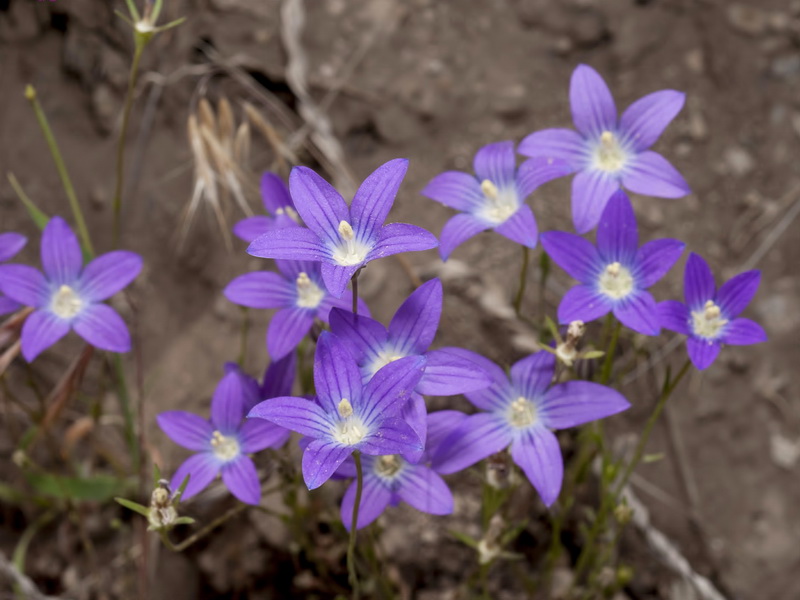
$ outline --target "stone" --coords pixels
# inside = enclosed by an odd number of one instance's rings
[[[723,152],[723,157],[727,171],[736,177],[743,177],[751,173],[755,167],[755,161],[751,155],[743,148],[739,146],[730,146]]]
[[[761,35],[766,32],[768,24],[768,15],[760,9],[752,6],[736,3],[729,6],[727,12],[728,21],[732,28],[738,32],[747,35],[755,37]]]

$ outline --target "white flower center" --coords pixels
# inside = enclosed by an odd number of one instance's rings
[[[290,206],[281,207],[276,210],[276,215],[285,215],[289,217],[299,225],[302,225],[302,222],[296,210]]]
[[[367,246],[355,239],[355,234],[350,224],[346,221],[342,220],[338,226],[341,242],[333,251],[332,257],[340,266],[353,266],[358,265],[364,262],[367,254],[371,250]]]
[[[370,365],[370,371],[372,377],[383,367],[406,356],[404,354],[400,354],[393,350],[381,350],[376,358]]]
[[[348,399],[344,398],[338,403],[337,411],[342,420],[337,423],[334,428],[333,436],[339,443],[350,446],[359,443],[368,433],[367,429],[359,418],[355,416],[351,403]]]
[[[519,197],[515,186],[507,186],[500,189],[490,180],[482,180],[481,187],[485,200],[484,204],[479,213],[482,218],[495,225],[500,225],[519,210]]]
[[[238,441],[235,437],[222,435],[219,431],[215,430],[212,435],[211,444],[214,455],[222,461],[228,462],[236,458],[240,455],[240,446]]]
[[[300,272],[297,278],[296,283],[298,297],[297,300],[297,306],[304,308],[317,308],[325,296],[325,292],[314,282],[309,278],[308,274],[304,272]]]
[[[76,316],[82,309],[84,303],[75,291],[70,287],[62,284],[52,298],[51,305],[52,312],[57,316],[63,319],[70,319]]]
[[[511,424],[518,428],[526,428],[533,424],[537,419],[536,410],[535,405],[524,397],[520,396],[510,405],[508,413],[508,419]]]
[[[611,131],[603,131],[593,157],[595,169],[596,168],[609,173],[615,173],[621,170],[626,164],[628,160],[628,154],[622,146],[616,136]]]
[[[385,455],[377,458],[374,462],[374,470],[377,475],[385,479],[394,479],[404,467],[404,460],[397,455]]]
[[[692,312],[692,327],[693,331],[697,336],[709,339],[715,339],[720,335],[721,331],[728,322],[728,320],[722,317],[720,308],[712,300],[708,300],[705,304],[702,310]]]
[[[600,277],[599,282],[600,291],[613,299],[620,299],[630,294],[634,286],[634,282],[631,272],[617,261],[608,265]]]

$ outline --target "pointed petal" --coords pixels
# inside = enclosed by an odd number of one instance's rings
[[[573,278],[584,283],[593,282],[601,267],[601,260],[596,248],[588,240],[573,234],[557,231],[552,231],[541,234],[540,238],[543,248],[550,258]]]
[[[337,244],[340,240],[338,228],[341,221],[350,221],[350,212],[344,199],[329,183],[312,170],[306,167],[299,166],[293,168],[290,174],[289,183],[290,193],[297,211],[303,220],[306,226],[320,238],[330,244]]]
[[[399,418],[409,425],[409,426],[416,435],[420,443],[420,449],[407,452],[403,455],[404,459],[413,464],[420,462],[426,445],[427,435],[427,409],[424,398],[418,393],[412,393],[410,398],[404,405],[399,414]]]
[[[41,259],[44,270],[49,280],[58,285],[66,284],[71,285],[77,280],[83,265],[83,260],[80,245],[77,238],[67,223],[59,217],[52,217],[46,226],[42,234],[41,245]]]
[[[616,129],[617,120],[617,112],[614,100],[607,85],[597,71],[587,65],[580,64],[574,71],[571,77],[569,97],[573,118],[576,128],[585,136],[598,137],[603,131]]]
[[[513,141],[501,141],[484,146],[478,150],[473,161],[474,169],[479,181],[488,180],[500,187],[514,182],[516,170],[516,159]]]
[[[708,264],[700,255],[691,252],[685,266],[684,283],[684,293],[687,307],[691,311],[699,309],[709,300],[714,298],[715,294],[715,286],[714,277]]]
[[[471,214],[461,213],[450,218],[444,226],[440,235],[440,253],[442,260],[446,261],[455,248],[477,234],[490,228],[486,223]]]
[[[246,242],[250,243],[260,236],[275,228],[276,220],[272,217],[261,215],[246,218],[236,223],[233,228],[233,232],[237,237]]]
[[[622,185],[629,190],[644,195],[665,198],[680,198],[690,193],[690,189],[686,181],[673,165],[658,153],[651,151],[645,151],[631,159],[622,177]]]
[[[170,485],[173,491],[177,491],[188,474],[191,476],[180,500],[184,501],[196,495],[207,487],[219,473],[220,469],[219,463],[210,452],[203,452],[192,456],[182,463],[176,471],[171,479]]]
[[[239,434],[239,442],[243,453],[255,453],[268,448],[278,448],[284,445],[291,435],[289,430],[264,419],[253,418],[245,421],[241,427]]]
[[[388,330],[390,340],[399,354],[407,355],[424,353],[433,341],[437,331],[441,315],[443,294],[441,281],[437,277],[425,283],[415,290],[400,306],[390,322]]]
[[[388,337],[388,332],[382,324],[368,317],[360,315],[355,315],[351,312],[337,308],[333,308],[330,314],[330,321],[331,331],[347,346],[349,351],[359,364],[367,364],[378,358],[378,352],[384,347]]]
[[[383,227],[380,231],[377,243],[369,253],[367,257],[368,261],[404,252],[421,251],[436,248],[439,243],[435,236],[423,228],[403,223],[391,223]]]
[[[24,305],[34,307],[43,307],[50,303],[49,285],[41,272],[31,266],[16,264],[0,265],[0,291],[10,298]]]
[[[289,308],[278,311],[274,314],[268,328],[267,335],[267,348],[272,359],[277,360],[292,352],[311,329],[314,319],[314,311],[302,308]]]
[[[432,467],[437,473],[448,474],[462,470],[505,448],[511,443],[512,433],[508,424],[499,415],[488,413],[479,413],[465,418],[460,426],[439,445],[439,449],[432,458]]]
[[[425,370],[426,360],[425,356],[409,356],[394,361],[381,368],[370,380],[364,389],[362,402],[358,408],[353,402],[354,408],[366,425],[370,426],[381,419],[393,416],[399,412],[417,385]]]
[[[619,413],[629,408],[630,404],[621,394],[612,388],[588,381],[571,381],[555,385],[546,392],[537,403],[537,414],[540,418],[543,425],[549,429],[563,429],[573,427]]]
[[[330,257],[330,250],[324,246],[319,236],[311,230],[300,227],[292,228],[273,229],[260,236],[251,242],[247,249],[248,254],[263,258],[316,261],[318,262],[326,260]]]
[[[362,397],[362,377],[354,358],[347,350],[347,346],[334,335],[329,332],[322,332],[317,343],[314,364],[314,380],[316,393],[319,401],[325,411],[331,414],[336,414],[339,404],[343,399],[347,399],[357,413]]]
[[[294,381],[296,374],[296,367],[297,359],[295,353],[289,353],[283,358],[278,360],[272,361],[267,368],[264,376],[263,383],[260,388],[260,395],[262,399],[267,399],[279,396],[287,396],[291,395]]]
[[[418,510],[429,514],[440,515],[452,514],[454,502],[450,489],[441,477],[430,469],[421,465],[409,466],[403,473],[401,483],[397,491],[400,499]]]
[[[321,271],[325,286],[331,295],[336,298],[341,298],[344,294],[348,284],[355,273],[364,263],[352,266],[340,266],[326,262],[322,264]]]
[[[639,284],[645,288],[652,286],[664,276],[674,265],[680,257],[685,247],[684,243],[676,239],[660,239],[647,242],[638,249],[636,261],[638,269]]]
[[[637,223],[631,202],[623,190],[618,190],[611,197],[601,217],[597,233],[597,248],[605,263],[618,261],[627,266],[633,262],[639,247]]]
[[[0,316],[17,311],[23,306],[15,301],[7,297],[0,294]]]
[[[522,140],[518,148],[518,152],[525,156],[548,159],[556,159],[565,161],[571,173],[581,168],[586,164],[587,160],[586,142],[580,134],[570,129],[553,128],[539,131],[530,134]]]
[[[236,304],[253,308],[264,309],[282,308],[295,306],[297,297],[296,288],[293,282],[289,281],[277,273],[264,271],[257,271],[238,276],[229,283],[223,291],[226,298]]]
[[[6,262],[14,256],[24,247],[27,242],[27,238],[20,234],[10,232],[6,233],[0,234],[0,262]]]
[[[314,438],[329,438],[333,424],[332,420],[316,402],[304,398],[292,397],[278,397],[261,402],[248,413],[247,417],[265,419],[271,422],[306,436]]]
[[[391,492],[378,476],[365,474],[360,505],[358,514],[357,529],[361,529],[370,524],[381,515],[389,504],[391,497]],[[347,490],[343,498],[340,510],[340,516],[343,524],[348,531],[351,530],[354,504],[357,488],[357,484],[354,480]]]
[[[525,432],[525,434],[514,441],[511,447],[511,454],[515,463],[520,466],[531,483],[538,492],[546,506],[551,506],[557,498],[561,489],[563,478],[563,459],[557,439],[553,433],[543,427],[533,427]]]
[[[761,272],[758,270],[752,270],[740,274],[732,278],[722,285],[717,293],[717,301],[722,313],[726,318],[730,319],[736,316],[742,312],[752,300],[760,284]]]
[[[493,362],[478,354],[458,348],[446,348],[441,350],[459,356],[462,360],[475,363],[475,371],[480,371],[488,375],[491,383],[488,387],[471,391],[464,392],[465,396],[473,405],[482,410],[489,411],[500,409],[506,405],[508,399],[512,393],[511,384],[504,370]]]
[[[74,320],[72,324],[76,333],[96,348],[113,352],[128,352],[131,348],[131,341],[127,326],[121,316],[110,306],[102,303],[98,304],[92,304],[83,309]]]
[[[438,452],[439,446],[456,430],[461,426],[463,422],[468,416],[460,411],[447,410],[428,413],[426,448],[425,452],[429,459]]]
[[[538,237],[538,227],[533,212],[527,204],[522,204],[515,213],[499,226],[495,227],[495,231],[514,242],[530,248],[535,248]]]
[[[585,170],[578,173],[573,180],[572,185],[572,201],[571,199],[573,222],[577,233],[582,234],[587,233],[597,225],[604,210],[610,198],[619,188],[619,183],[616,178],[601,171],[593,170]]]
[[[375,239],[384,223],[391,209],[408,167],[408,159],[396,159],[383,164],[367,177],[357,191],[350,206],[354,229],[365,239]]]
[[[720,349],[720,345],[718,341],[710,341],[690,336],[687,340],[687,350],[690,358],[695,367],[699,370],[703,370],[709,367],[718,356]]]
[[[263,205],[270,214],[275,215],[279,209],[294,205],[290,196],[288,188],[281,177],[275,173],[267,171],[263,173],[260,184]]]
[[[659,321],[662,328],[681,334],[690,335],[690,314],[688,308],[683,303],[672,300],[659,302],[657,306]]]
[[[576,169],[571,164],[566,161],[552,158],[533,158],[523,162],[518,171],[517,176],[517,182],[520,198],[524,199],[542,185],[553,180],[573,173]]]
[[[644,335],[650,335],[654,336],[660,334],[660,320],[656,302],[650,293],[642,290],[626,297],[624,301],[616,303],[613,310],[614,314],[626,327]]]
[[[112,296],[130,284],[140,273],[142,266],[142,258],[137,254],[126,251],[113,251],[97,257],[88,264],[81,275],[79,289],[81,297],[92,302],[99,302]]]
[[[556,364],[556,359],[553,354],[545,351],[539,351],[515,363],[511,368],[511,378],[515,390],[518,394],[531,401],[543,395],[552,382]]]
[[[305,449],[302,460],[302,469],[304,480],[309,490],[316,489],[327,481],[345,459],[352,454],[353,448],[349,446],[344,446],[332,441],[317,439],[311,442]]]
[[[584,285],[576,285],[563,296],[558,308],[558,319],[560,324],[567,324],[576,320],[580,320],[586,323],[597,319],[605,315],[612,310],[613,305],[608,297]]]
[[[654,144],[667,126],[681,110],[685,102],[685,94],[674,90],[663,90],[646,95],[633,103],[624,111],[620,120],[620,133],[636,152],[641,152]]]
[[[469,212],[475,208],[481,206],[484,201],[484,196],[481,190],[480,185],[476,177],[466,173],[455,171],[447,171],[436,176],[431,181],[420,193],[424,196],[456,210]]]
[[[261,494],[260,482],[256,468],[252,460],[245,456],[240,456],[236,459],[228,462],[222,465],[221,470],[223,482],[232,494],[243,503],[254,505],[259,505]]]
[[[439,396],[455,395],[485,389],[493,383],[491,377],[479,367],[479,358],[466,358],[463,353],[477,355],[466,350],[460,352],[450,352],[448,347],[426,353],[427,362],[425,372],[416,389],[420,394]]]
[[[189,450],[198,451],[208,450],[213,432],[213,428],[208,420],[194,414],[182,411],[168,411],[158,414],[156,419],[159,426],[173,442]]]
[[[391,417],[382,420],[379,427],[358,444],[358,449],[367,455],[389,455],[396,454],[405,455],[416,452],[421,453],[423,446],[414,430],[402,419],[395,417]]]
[[[725,344],[734,345],[750,345],[767,341],[767,336],[765,331],[759,324],[749,319],[743,318],[735,318],[726,325],[721,337],[720,341]]]
[[[21,346],[22,354],[28,362],[32,362],[41,352],[54,344],[69,332],[69,323],[44,310],[37,310],[28,316],[23,325],[21,333]]]
[[[238,432],[245,414],[244,400],[245,390],[240,376],[234,372],[228,372],[220,381],[214,391],[211,404],[211,424],[224,435],[228,435]]]

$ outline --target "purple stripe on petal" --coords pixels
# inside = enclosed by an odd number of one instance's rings
[[[338,244],[340,240],[338,229],[340,221],[350,221],[350,212],[346,203],[339,193],[326,181],[312,170],[306,167],[299,166],[293,168],[290,174],[289,182],[290,192],[297,211],[308,228],[320,238],[330,244]]]
[[[656,303],[652,295],[646,291],[640,291],[629,295],[622,301],[615,304],[613,312],[619,321],[628,328],[644,335],[660,335],[660,319]]]
[[[515,463],[520,466],[533,486],[537,490],[546,506],[551,506],[557,498],[561,489],[563,478],[563,459],[557,439],[553,433],[543,427],[534,427],[527,430],[524,435],[514,441],[511,447],[511,454]]]
[[[384,511],[389,504],[392,495],[390,490],[376,475],[372,476],[364,476],[361,501],[359,507],[357,530],[365,527],[375,521]],[[348,531],[351,529],[354,505],[357,488],[357,484],[354,480],[348,488],[343,498],[340,510],[340,516],[343,524]]]
[[[75,332],[96,348],[113,352],[128,352],[131,348],[131,341],[127,326],[121,316],[112,308],[105,304],[91,304],[85,308],[77,315],[72,323]]]
[[[441,396],[455,395],[487,388],[493,383],[489,375],[480,368],[476,359],[464,356],[460,353],[453,353],[444,348],[426,353],[427,362],[425,372],[416,389],[419,393],[428,395]],[[463,353],[475,354],[463,349]]]
[[[516,392],[523,397],[531,401],[543,395],[552,382],[556,364],[556,357],[551,353],[543,350],[530,355],[515,363],[511,368],[511,378]]]
[[[274,314],[268,328],[267,335],[267,349],[272,359],[277,360],[292,352],[311,329],[314,319],[314,312],[310,310],[301,308],[288,308],[279,311]]]
[[[363,392],[363,402],[361,406],[354,406],[356,412],[368,427],[384,418],[393,416],[399,412],[419,382],[425,370],[426,360],[425,356],[409,356],[391,362],[380,369],[367,384]]]
[[[578,173],[573,180],[571,201],[573,221],[577,234],[587,233],[597,225],[604,210],[612,194],[619,189],[619,182],[612,176],[601,171],[587,170]]]
[[[23,325],[21,333],[21,350],[23,355],[28,362],[32,362],[41,352],[54,344],[69,332],[70,327],[67,321],[63,320],[44,310],[37,310],[28,316]]]
[[[408,224],[400,223],[392,223],[384,226],[381,230],[376,244],[366,257],[368,261],[404,252],[421,251],[435,248],[440,244],[435,236],[423,228]]]
[[[341,401],[347,398],[357,414],[362,398],[362,377],[355,360],[348,351],[346,345],[330,332],[322,332],[318,340],[315,356],[313,373],[316,393],[319,402],[328,413],[335,414]]]
[[[576,169],[572,167],[569,163],[563,160],[548,158],[534,158],[524,161],[517,172],[517,186],[521,200],[525,198],[543,184],[566,175],[573,173]]]
[[[190,457],[184,462],[180,466],[176,471],[171,479],[170,485],[173,491],[177,491],[188,474],[190,478],[182,496],[182,500],[186,500],[196,495],[207,487],[214,479],[218,474],[220,470],[220,465],[211,452],[203,452]]]
[[[245,390],[242,379],[237,372],[229,372],[218,383],[213,394],[211,404],[211,424],[224,435],[230,435],[238,432],[245,414],[245,406],[244,402]]]
[[[330,312],[330,319],[331,331],[347,345],[350,352],[359,364],[364,364],[377,358],[378,354],[383,348],[388,338],[388,332],[382,324],[368,317],[357,315],[343,309],[335,308]]]
[[[246,242],[250,243],[260,236],[273,229],[276,221],[270,216],[257,215],[252,217],[245,218],[234,225],[233,232],[237,237]]]
[[[245,453],[253,453],[258,452],[267,448],[278,448],[284,445],[290,436],[290,431],[269,421],[262,419],[253,418],[245,421],[241,427],[239,434],[239,442],[241,447],[241,451]]]
[[[10,232],[6,233],[0,234],[0,262],[5,262],[14,256],[24,247],[27,242],[27,238],[21,234]]]
[[[448,474],[462,470],[507,447],[511,442],[513,435],[510,427],[500,415],[488,413],[479,413],[466,418],[456,430],[439,445],[439,449],[432,458],[432,467],[437,473]]]
[[[643,195],[667,198],[680,198],[690,193],[690,188],[681,174],[661,155],[652,151],[646,151],[632,158],[622,176],[622,184],[626,189]]]
[[[441,281],[437,277],[425,283],[411,293],[398,309],[389,324],[388,331],[392,345],[401,355],[418,354],[424,353],[433,341],[437,331],[441,315],[443,294]]]
[[[427,414],[427,426],[426,453],[429,458],[438,452],[439,447],[447,438],[451,434],[461,426],[463,422],[469,416],[458,411],[450,410],[445,410]]]
[[[513,182],[515,178],[516,166],[516,159],[513,141],[501,141],[484,146],[477,151],[472,164],[479,181],[488,180],[498,187],[502,187]]]
[[[617,112],[614,100],[607,85],[597,71],[586,65],[581,64],[572,72],[569,96],[573,120],[577,129],[585,136],[598,137],[603,131],[616,129],[617,117]]]
[[[574,427],[619,413],[629,408],[630,404],[621,394],[612,388],[591,382],[583,381],[570,381],[565,383],[558,384],[549,389],[537,403],[536,410],[544,426],[554,430]]]
[[[408,467],[401,475],[401,482],[397,492],[401,500],[418,510],[429,514],[440,515],[452,514],[454,502],[450,489],[441,477],[430,469],[421,465]]]
[[[326,262],[321,265],[321,271],[325,286],[331,295],[337,299],[343,296],[348,284],[355,273],[363,264],[351,266],[341,266]]]
[[[376,456],[397,454],[407,455],[416,451],[421,453],[423,446],[418,436],[408,423],[397,417],[391,417],[381,421],[379,427],[373,431],[358,444],[358,449],[365,454]]]
[[[355,194],[350,206],[354,229],[365,239],[375,239],[390,211],[408,167],[408,159],[395,159],[384,164],[379,167],[365,179]]]
[[[80,245],[77,238],[67,223],[59,217],[52,217],[46,226],[42,234],[41,245],[41,259],[44,270],[50,281],[56,284],[73,284],[79,275],[83,264],[83,260]]]
[[[763,328],[757,323],[749,319],[743,318],[736,318],[729,322],[724,329],[720,341],[725,344],[736,345],[749,345],[767,341],[767,335]]]
[[[718,341],[710,341],[690,336],[687,340],[687,350],[690,358],[695,367],[699,370],[703,370],[709,367],[718,356],[720,349],[720,345]]]
[[[554,128],[534,132],[523,139],[518,148],[520,154],[531,157],[562,160],[566,162],[571,173],[584,166],[587,160],[586,155],[586,142],[582,136],[573,130],[567,129]]]
[[[469,212],[482,205],[485,200],[480,184],[474,176],[466,173],[454,171],[447,171],[436,176],[420,193],[425,196],[453,209]]]
[[[82,298],[92,302],[99,302],[112,296],[130,284],[140,273],[142,266],[142,258],[137,254],[126,251],[114,251],[102,255],[91,261],[86,267],[80,277],[79,292]]]
[[[668,300],[658,303],[657,307],[660,324],[662,328],[681,334],[687,335],[691,335],[690,324],[690,312],[684,303],[672,300]]]
[[[281,177],[274,173],[268,171],[263,173],[260,183],[260,187],[264,208],[271,214],[276,214],[278,210],[293,205],[288,188]]]
[[[752,300],[757,290],[760,283],[761,273],[757,270],[752,270],[740,274],[732,278],[722,285],[718,291],[716,297],[721,312],[726,318],[730,319],[741,313]]]
[[[241,456],[231,461],[224,463],[221,468],[222,478],[226,486],[235,497],[245,504],[258,505],[261,497],[261,491],[259,477],[255,466],[252,460],[245,456]]]
[[[236,304],[253,308],[264,309],[282,308],[295,306],[297,298],[296,284],[276,273],[264,271],[258,271],[241,275],[232,280],[223,291],[226,298]]]
[[[715,294],[715,286],[714,277],[708,264],[700,255],[691,252],[685,266],[684,281],[684,293],[687,306],[691,312],[702,308],[707,301],[714,298]]]
[[[641,152],[654,144],[667,126],[681,110],[685,102],[685,94],[674,90],[662,90],[645,96],[631,104],[623,113],[620,120],[620,134],[635,152]]]
[[[274,229],[265,233],[252,241],[247,250],[248,254],[263,258],[316,261],[318,262],[330,259],[330,250],[321,241],[320,237],[311,230],[300,227],[292,228]]]
[[[676,239],[661,239],[648,242],[638,249],[636,261],[638,265],[638,273],[639,285],[644,288],[652,286],[664,276],[674,265],[680,257],[685,247],[684,243]]]
[[[309,490],[316,489],[327,481],[345,459],[352,454],[353,448],[349,446],[343,446],[339,443],[326,440],[317,439],[308,444],[304,452],[302,460],[302,470],[305,482]]]
[[[521,245],[531,248],[535,248],[537,243],[538,235],[538,227],[533,212],[527,204],[522,204],[515,213],[504,222],[493,229],[499,234]]]
[[[567,324],[573,321],[578,320],[589,322],[602,317],[612,310],[613,304],[608,297],[584,285],[576,285],[563,296],[558,308],[558,319],[560,324]]]
[[[462,213],[454,216],[449,219],[443,228],[440,237],[440,253],[442,260],[447,260],[455,248],[469,239],[481,232],[489,229],[489,225],[471,214]]]
[[[575,279],[584,283],[594,282],[601,265],[601,260],[596,248],[588,240],[573,234],[557,231],[552,231],[541,234],[540,239],[545,251],[551,259]]]
[[[198,451],[208,450],[213,432],[213,428],[209,421],[197,415],[182,411],[169,411],[158,414],[156,419],[159,426],[173,442],[189,450]]]
[[[50,303],[50,293],[47,281],[41,272],[34,268],[26,265],[12,264],[0,265],[0,291],[10,298],[24,305],[34,307],[43,307]]]
[[[597,233],[597,248],[605,263],[619,262],[625,265],[629,265],[634,261],[639,245],[637,224],[633,208],[627,194],[621,190],[617,190],[611,197],[601,217]]]
[[[288,429],[313,438],[329,438],[334,424],[327,414],[316,402],[304,398],[292,397],[278,397],[261,402],[248,413],[247,417],[265,419]]]

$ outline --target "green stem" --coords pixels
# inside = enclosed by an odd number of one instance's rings
[[[351,279],[352,289],[352,311],[354,315],[358,315],[358,277],[360,273],[360,269],[353,274]]]
[[[69,201],[82,243],[85,252],[90,258],[94,258],[94,251],[86,224],[73,186],[58,146],[46,116],[38,100],[36,92],[32,85],[28,85],[25,92],[25,96],[31,103],[42,131],[45,138]]]
[[[611,377],[614,358],[619,337],[622,325],[618,320],[613,328],[613,329],[606,353],[605,359],[600,379],[600,383],[604,385],[608,383]],[[614,316],[609,313],[609,314],[610,321]]]
[[[514,304],[515,313],[517,317],[521,316],[522,303],[527,281],[527,273],[529,264],[530,254],[529,247],[522,245],[522,261],[519,278],[518,289],[515,297]]]
[[[355,554],[358,518],[363,486],[363,474],[360,453],[357,449],[353,454],[356,467],[357,480],[356,481],[356,492],[352,515],[348,548],[347,553],[347,561],[349,581],[352,589],[352,599],[357,600],[360,596],[359,584],[355,560]]]
[[[113,246],[117,246],[119,240],[122,197],[124,178],[124,152],[130,113],[132,105],[140,60],[146,43],[141,42],[137,39],[132,64],[129,76],[128,87],[125,102],[121,127],[117,148],[115,193],[113,199]]]
[[[225,513],[194,534],[178,544],[173,544],[164,530],[160,532],[161,538],[164,544],[170,549],[176,552],[181,552],[201,539],[233,517],[251,506],[247,504],[241,503],[230,509]]]
[[[137,440],[134,422],[134,415],[128,390],[124,368],[122,362],[121,355],[114,353],[112,361],[115,377],[117,382],[118,394],[124,425],[124,435],[131,457],[134,473],[139,473],[140,463],[140,451]]]

